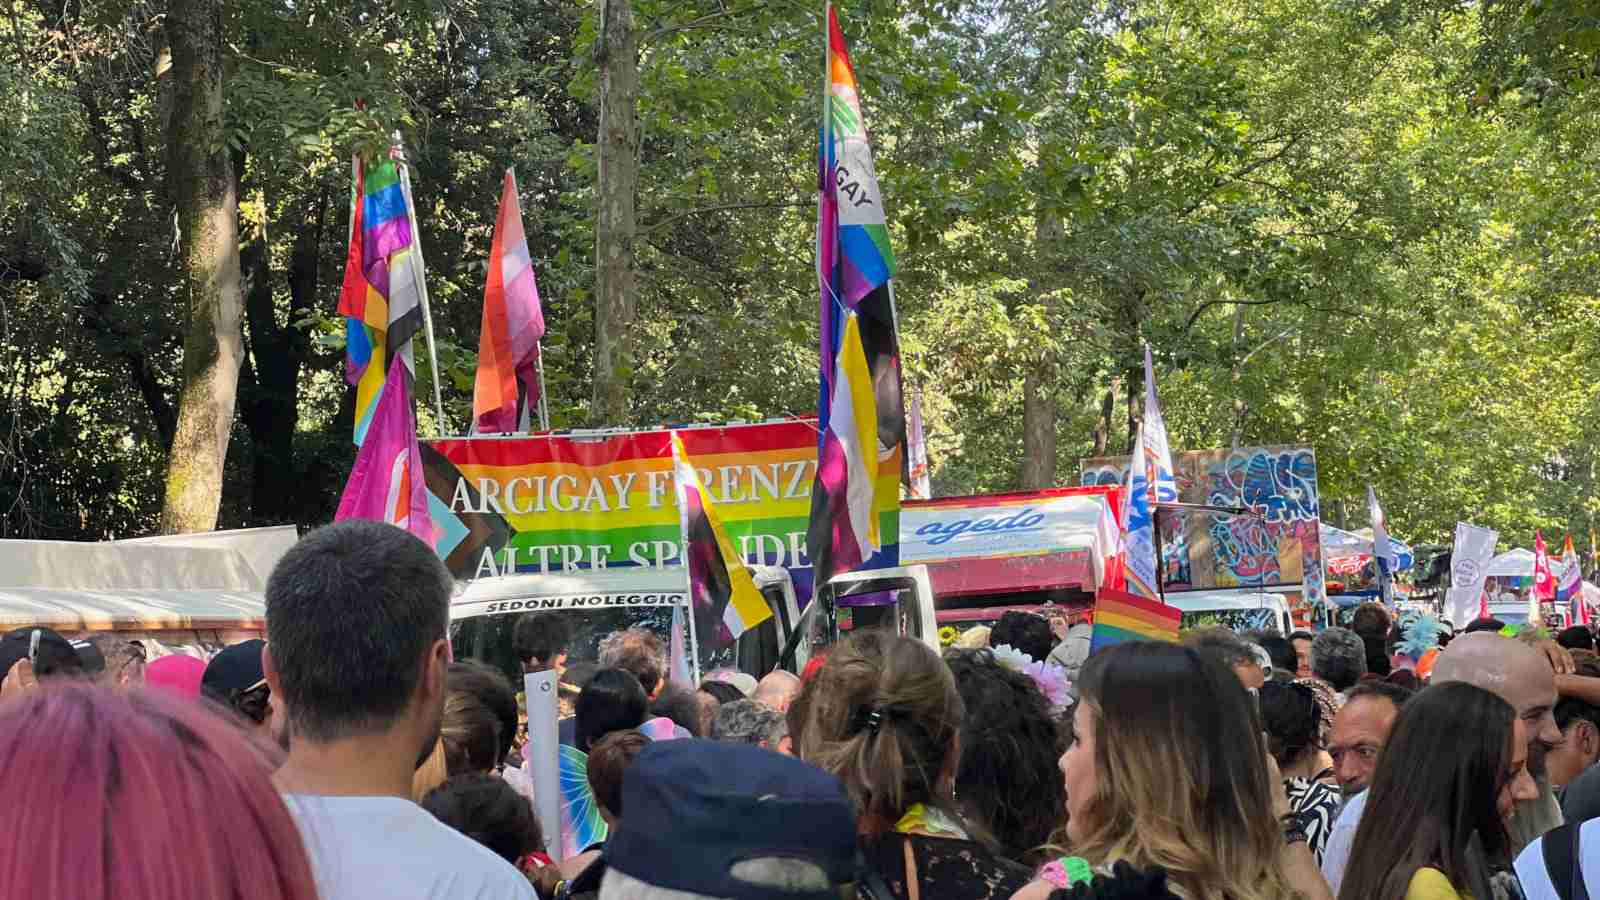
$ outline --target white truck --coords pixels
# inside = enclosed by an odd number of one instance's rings
[[[692,632],[685,568],[643,567],[509,575],[464,583],[452,600],[450,632],[456,655],[481,659],[511,673],[521,669],[511,643],[516,622],[526,613],[551,612],[570,617],[574,635],[567,664],[596,661],[600,641],[610,634],[631,627],[649,628],[670,647],[675,610],[682,610],[686,664],[695,677],[716,668],[733,667],[758,675],[772,670],[800,615],[790,574],[779,566],[751,566],[752,576],[774,615],[746,633],[732,646],[712,650]]]

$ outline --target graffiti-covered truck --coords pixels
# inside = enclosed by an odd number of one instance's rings
[[[1242,510],[1248,515],[1233,515],[1202,510],[1168,509],[1161,514],[1163,580],[1169,598],[1181,600],[1184,592],[1240,591],[1254,596],[1262,592],[1283,596],[1297,627],[1306,627],[1318,620],[1326,606],[1326,589],[1320,537],[1320,512],[1316,460],[1313,448],[1301,446],[1261,446],[1219,450],[1181,452],[1174,456],[1180,503]],[[1083,485],[1122,484],[1129,457],[1102,457],[1081,460]]]

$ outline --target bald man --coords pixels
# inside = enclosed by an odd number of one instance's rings
[[[1543,833],[1562,824],[1561,810],[1545,775],[1545,755],[1563,739],[1552,713],[1557,699],[1556,675],[1545,655],[1529,644],[1486,631],[1457,637],[1439,656],[1432,673],[1431,685],[1460,680],[1495,693],[1511,705],[1529,737],[1528,766],[1539,787],[1539,798],[1518,804],[1510,825],[1514,854]],[[1341,813],[1330,836],[1321,868],[1336,896],[1339,892],[1353,837],[1368,794],[1364,792],[1351,798]]]
[[[781,713],[787,713],[790,706],[801,690],[802,682],[796,675],[782,670],[775,670],[761,679],[751,699]]]

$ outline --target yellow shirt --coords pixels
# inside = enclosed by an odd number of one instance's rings
[[[1415,872],[1408,886],[1405,900],[1471,900],[1470,896],[1458,892],[1442,871],[1429,867],[1422,867]]]

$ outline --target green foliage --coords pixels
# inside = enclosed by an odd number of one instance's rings
[[[1056,400],[1056,480],[1074,482],[1079,457],[1126,450],[1142,342],[1151,343],[1175,448],[1294,442],[1317,448],[1325,515],[1337,524],[1363,525],[1365,485],[1375,484],[1399,536],[1443,541],[1458,518],[1497,526],[1509,543],[1528,544],[1532,529],[1585,531],[1599,516],[1600,248],[1600,113],[1589,86],[1597,44],[1586,4],[1333,4],[1277,0],[1243,6],[1204,0],[948,3],[865,0],[841,7],[890,220],[906,383],[924,392],[935,490],[945,493],[1014,489],[1023,454],[1022,404],[1027,376]],[[342,324],[334,312],[345,252],[349,155],[401,135],[413,172],[449,431],[469,419],[484,275],[503,169],[514,166],[549,330],[543,346],[554,426],[586,422],[592,352],[597,6],[554,0],[334,4],[248,0],[230,7],[227,142],[239,167],[245,274],[254,298],[222,519],[229,524],[326,521],[348,470],[351,400],[342,380]],[[150,530],[181,352],[162,141],[164,108],[153,6],[122,0],[60,18],[45,4],[17,4],[0,29],[0,171],[0,527],[6,535],[105,536]],[[807,414],[816,402],[816,293],[812,251],[821,52],[820,10],[806,5],[638,0],[641,137],[633,421],[616,425]],[[424,432],[435,429],[427,362],[419,380]]]

